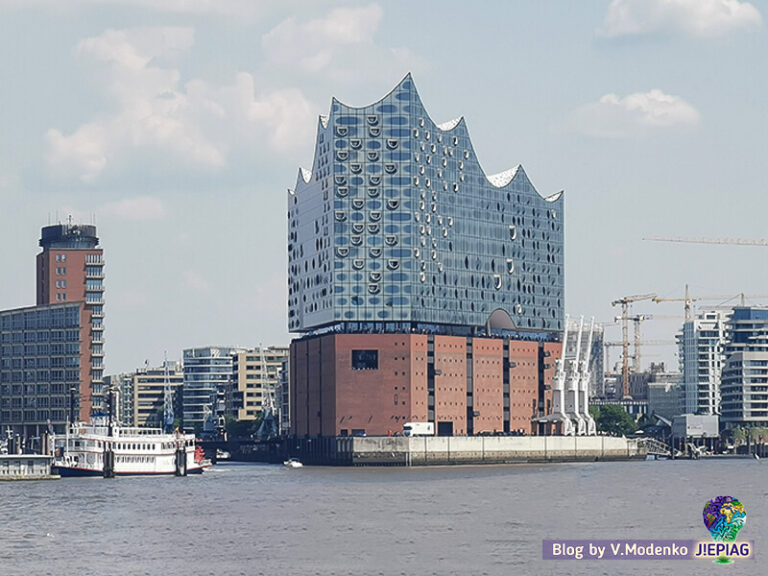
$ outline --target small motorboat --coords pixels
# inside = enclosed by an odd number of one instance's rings
[[[298,468],[303,467],[303,464],[296,458],[291,458],[283,462],[283,466],[290,468]]]

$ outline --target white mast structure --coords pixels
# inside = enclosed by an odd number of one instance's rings
[[[587,346],[585,351],[584,358],[581,362],[579,386],[578,390],[579,402],[582,417],[585,423],[585,435],[596,435],[596,425],[594,420],[589,412],[589,384],[591,377],[590,362],[595,321],[593,316],[591,322]]]
[[[569,320],[566,314],[561,354],[561,358],[556,360],[555,365],[555,373],[552,386],[552,413],[548,419],[560,423],[562,428],[561,433],[564,435],[573,435],[575,431],[572,423],[566,414],[564,409],[565,403],[564,392],[565,394],[565,383],[567,371],[566,352]]]
[[[277,436],[277,420],[275,416],[275,406],[272,387],[269,381],[264,347],[260,344],[261,360],[262,386],[262,421],[257,433],[258,439],[268,439]]]
[[[173,397],[170,383],[169,366],[168,368],[167,352],[165,352],[164,359],[164,399],[163,422],[163,426],[164,432],[169,433],[173,431],[173,425],[175,417],[173,406]]]
[[[584,435],[586,430],[586,424],[583,419],[579,409],[579,384],[580,378],[579,363],[579,359],[581,352],[581,345],[583,326],[583,315],[579,323],[576,346],[576,355],[574,359],[570,361],[567,372],[566,399],[566,413],[573,423],[576,435]],[[568,345],[566,340],[564,346]]]

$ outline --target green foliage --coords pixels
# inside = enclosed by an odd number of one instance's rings
[[[636,430],[636,423],[620,404],[608,404],[600,407],[596,421],[598,430],[611,435],[620,436],[622,435],[627,436],[633,434]]]
[[[600,414],[600,410],[599,406],[594,405],[590,405],[589,408],[589,413],[595,422],[599,421]]]
[[[261,421],[261,417],[258,417],[254,420],[247,420],[237,421],[234,417],[227,415],[225,418],[225,428],[231,440],[232,439],[244,439],[249,438],[258,431]]]

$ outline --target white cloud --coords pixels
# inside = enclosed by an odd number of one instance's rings
[[[403,75],[410,69],[421,67],[423,63],[406,48],[388,48],[377,42],[375,38],[383,15],[381,7],[375,3],[366,6],[337,8],[331,11],[325,17],[304,21],[291,16],[262,37],[262,47],[269,62],[276,66],[291,67],[305,73],[322,73],[334,81],[343,80],[347,81],[366,77],[367,72],[379,75]]]
[[[603,26],[597,33],[607,37],[637,36],[658,34],[665,35],[681,34],[696,37],[708,37],[719,36],[741,29],[760,26],[762,22],[761,14],[752,4],[738,0],[613,0],[606,15]]]
[[[247,73],[239,74],[231,86],[214,86],[201,79],[194,79],[182,85],[181,73],[173,64],[185,56],[194,43],[194,31],[189,28],[156,27],[122,30],[107,30],[103,34],[80,41],[76,51],[79,56],[102,63],[106,90],[114,102],[115,113],[95,117],[67,135],[54,128],[46,133],[48,163],[54,173],[66,177],[76,177],[85,182],[93,182],[111,168],[118,169],[128,164],[163,162],[164,171],[175,165],[186,169],[216,171],[226,166],[228,152],[233,148],[265,139],[275,151],[284,151],[299,142],[307,142],[314,124],[310,104],[298,89],[283,89],[257,94],[255,78]]]
[[[700,118],[698,111],[690,104],[680,97],[666,94],[656,88],[646,93],[635,93],[622,97],[612,93],[604,95],[599,101],[585,105],[575,112],[573,122],[576,129],[584,134],[601,138],[629,138],[647,135],[654,130],[676,128],[689,128],[698,125]]]
[[[147,196],[139,196],[122,200],[104,205],[99,211],[101,215],[125,220],[136,221],[161,220],[165,218],[167,214],[164,203],[158,198]]]

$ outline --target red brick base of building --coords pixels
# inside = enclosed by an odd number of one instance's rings
[[[561,343],[545,343],[486,337],[468,337],[397,333],[391,334],[328,334],[293,340],[290,351],[290,424],[294,436],[401,435],[405,422],[434,422],[436,433],[443,435],[469,435],[501,433],[537,434],[540,428],[534,419],[549,413],[551,401],[550,387],[554,371],[554,359],[560,355]]]

